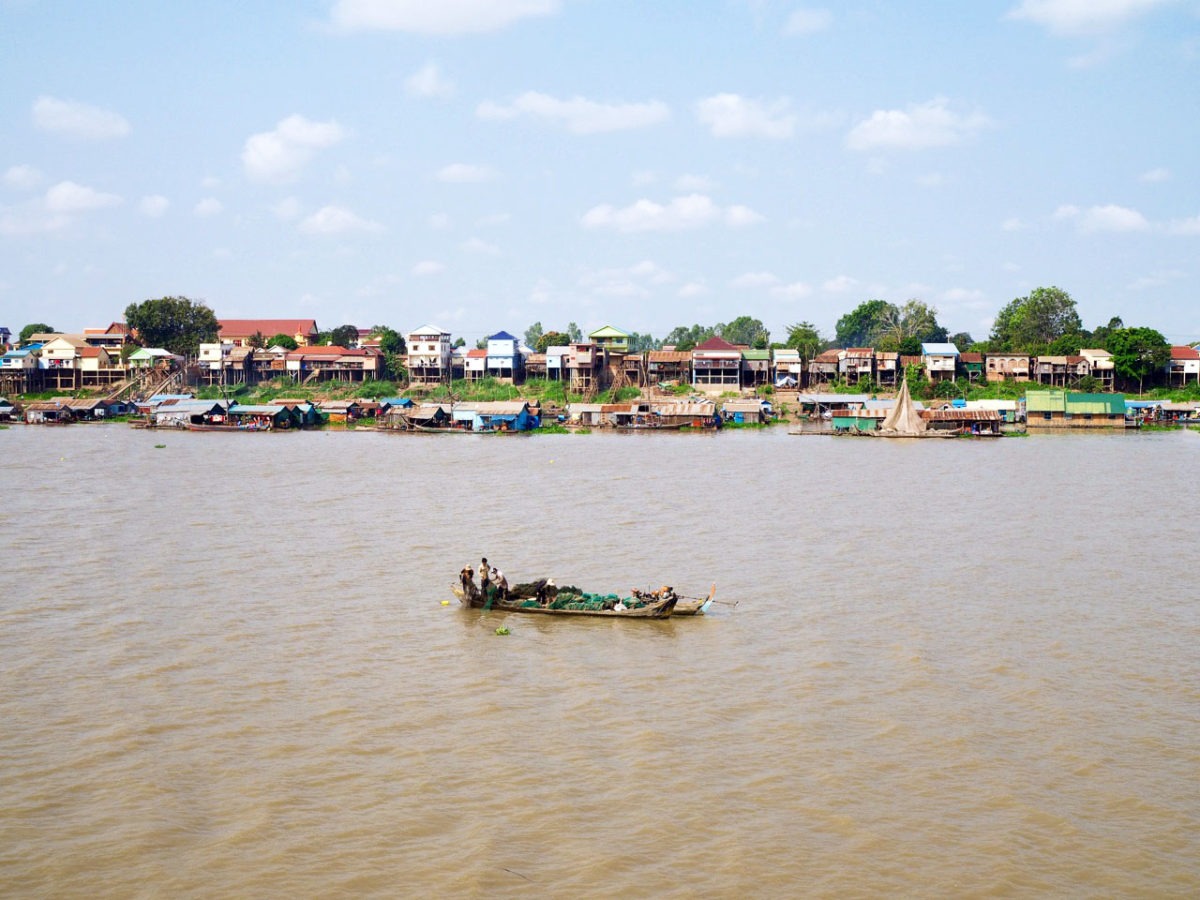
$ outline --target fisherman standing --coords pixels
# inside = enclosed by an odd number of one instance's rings
[[[479,568],[480,584],[481,595],[486,603],[488,598],[488,587],[491,579],[490,574],[492,570],[486,557],[483,557]]]
[[[497,593],[497,599],[503,600],[507,598],[508,590],[508,583],[503,572],[494,567],[492,567],[490,576],[491,580],[496,587]]]

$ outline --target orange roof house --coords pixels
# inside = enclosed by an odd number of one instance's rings
[[[299,346],[308,346],[317,339],[318,329],[314,319],[264,319],[260,320],[218,319],[219,339],[223,342],[229,342],[245,347],[257,333],[267,340],[278,334],[286,334],[294,338]]]

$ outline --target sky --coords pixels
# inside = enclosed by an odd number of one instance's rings
[[[118,320],[128,304],[172,294],[203,302],[224,318],[315,318],[320,327],[386,325],[402,332],[432,324],[472,341],[500,330],[615,327],[661,338],[674,328],[755,316],[781,341],[790,325],[807,320],[831,338],[838,318],[868,299],[930,303],[947,329],[984,339],[999,308],[1041,286],[1069,291],[1087,329],[1120,318],[1159,330],[1172,342],[1200,341],[1200,0],[1071,0],[805,4],[761,0],[258,0],[254,2],[0,0],[0,327],[43,322],[68,333]]]

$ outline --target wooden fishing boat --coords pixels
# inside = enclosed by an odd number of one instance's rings
[[[680,597],[672,614],[674,616],[698,616],[706,614],[714,601],[715,591],[715,582],[708,596],[699,598]]]
[[[679,599],[672,591],[665,596],[639,605],[626,606],[624,602],[612,608],[573,608],[569,605],[558,608],[527,598],[517,598],[491,601],[490,609],[496,611],[553,615],[655,619],[671,617]],[[464,589],[461,583],[453,583],[451,589],[456,597],[465,607],[479,609],[489,608],[478,588],[472,583],[470,592]]]

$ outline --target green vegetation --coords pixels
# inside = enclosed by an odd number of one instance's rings
[[[216,341],[219,329],[217,317],[207,305],[182,297],[164,297],[131,304],[125,309],[125,319],[128,326],[138,334],[142,346],[163,348],[173,353],[193,357],[197,355],[199,343]]]

